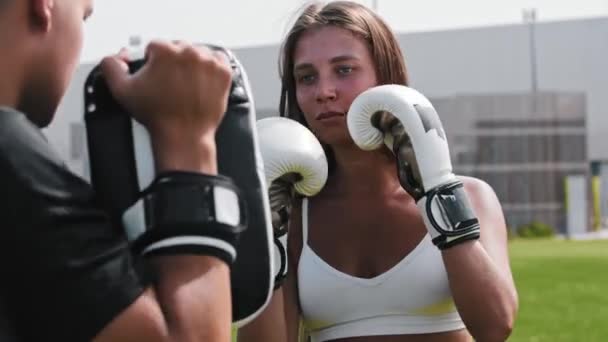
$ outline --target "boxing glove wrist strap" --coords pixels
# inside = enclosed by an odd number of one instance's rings
[[[288,225],[291,205],[284,205],[277,208],[273,208],[272,212],[272,216],[274,236],[274,268],[275,270],[274,285],[275,290],[281,287],[287,275],[288,269],[287,243]],[[273,201],[271,196],[271,201],[275,206],[280,203]]]
[[[236,186],[230,178],[222,176],[213,176],[195,173],[175,171],[159,174],[149,187],[142,192],[138,201],[124,212],[123,221],[129,240],[133,242],[133,252],[147,256],[162,254],[194,254],[213,255],[231,264],[236,258],[236,244],[239,236],[246,226],[246,206]]]
[[[287,231],[283,230],[277,234],[276,232],[274,237],[275,251],[274,249],[275,257],[275,267],[274,288],[275,290],[281,287],[284,281],[287,276],[288,270],[287,238]]]
[[[462,182],[457,181],[439,186],[427,192],[417,203],[433,242],[440,249],[445,249],[469,240],[478,239],[480,234],[480,228],[478,220],[473,211]]]

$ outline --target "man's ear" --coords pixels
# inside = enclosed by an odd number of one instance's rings
[[[27,0],[29,3],[29,15],[31,24],[33,29],[37,30],[41,30],[43,32],[47,32],[51,30],[52,24],[52,13],[54,5],[55,0]]]

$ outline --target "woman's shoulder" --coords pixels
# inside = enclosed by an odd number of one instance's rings
[[[466,192],[471,196],[475,196],[475,197],[479,196],[483,197],[490,196],[496,197],[496,194],[493,188],[485,181],[481,179],[469,176],[457,176],[463,182]]]
[[[491,185],[483,180],[474,177],[462,176],[457,177],[463,182],[466,192],[476,214],[481,222],[488,221],[492,221],[491,226],[496,226],[498,222],[504,223],[504,214],[498,197]]]

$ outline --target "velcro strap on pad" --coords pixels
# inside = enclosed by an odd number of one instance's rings
[[[221,249],[225,255],[229,256],[229,262],[233,262],[236,257],[235,245],[239,234],[244,230],[247,224],[246,207],[237,188],[229,178],[221,176],[214,176],[185,172],[172,172],[159,175],[151,185],[143,191],[138,201],[125,211],[123,221],[129,239],[134,241],[133,247],[136,253],[147,254],[161,249],[176,251],[176,247],[183,247],[187,253],[194,252],[199,245],[203,254],[208,247]]]

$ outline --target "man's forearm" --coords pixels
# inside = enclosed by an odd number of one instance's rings
[[[228,265],[224,262],[214,257],[206,256],[181,256],[166,256],[151,258],[150,263],[156,276],[154,287],[156,296],[166,322],[169,336],[176,341],[216,341],[229,342],[231,337],[231,314],[230,273]]]

